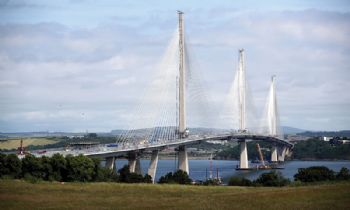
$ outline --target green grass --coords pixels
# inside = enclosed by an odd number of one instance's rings
[[[269,188],[261,187],[257,188],[251,187],[234,187],[222,186],[218,187],[196,186],[136,184],[102,183],[58,183],[42,182],[33,184],[20,180],[0,180],[0,209],[182,209],[296,209],[350,209],[350,182],[346,182],[298,187]]]
[[[57,141],[47,138],[23,138],[23,146],[26,147],[30,145],[47,145],[57,143]],[[0,141],[0,149],[18,149],[16,148],[20,147],[20,138],[10,138],[12,139],[4,140]]]

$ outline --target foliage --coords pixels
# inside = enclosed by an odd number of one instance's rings
[[[322,166],[313,166],[315,167],[304,168],[300,168],[298,169],[298,173],[294,175],[294,179],[297,181],[298,180],[302,182],[311,182],[324,181],[333,180],[335,179],[335,175],[334,171],[329,169],[329,168]]]
[[[301,141],[296,144],[293,149],[293,158],[296,159],[350,159],[350,144],[344,144],[332,145],[328,142],[316,139],[310,139],[306,141]]]
[[[0,177],[4,176],[4,175],[15,178],[19,178],[21,174],[22,170],[22,163],[17,156],[18,155],[12,154],[8,155],[0,154]]]
[[[67,162],[65,157],[60,154],[54,154],[50,159],[50,163],[52,167],[52,177],[53,179],[58,181],[62,181],[67,179]]]
[[[243,177],[241,177],[233,176],[235,177],[231,177],[228,183],[229,186],[252,186],[253,184],[251,180],[250,182],[250,180]]]
[[[152,177],[147,174],[144,176],[143,176],[140,174],[130,172],[129,166],[128,165],[124,165],[121,169],[118,170],[119,176],[119,180],[120,182],[131,183],[152,183]]]
[[[159,183],[169,183],[186,184],[191,184],[192,182],[192,181],[189,177],[186,171],[179,170],[174,173],[170,172],[164,176],[163,176],[159,179]]]
[[[290,182],[290,180],[283,177],[281,173],[280,172],[272,171],[270,172],[261,174],[258,178],[254,181],[255,185],[270,186],[285,186],[289,184]]]
[[[92,181],[94,176],[95,176],[95,165],[93,160],[92,159],[85,156],[81,155],[74,157],[70,155],[69,154],[66,158],[67,162],[67,180],[72,181],[84,181],[82,182],[88,181]]]
[[[39,179],[43,179],[44,177],[44,172],[42,164],[40,160],[42,159],[40,158],[36,158],[35,156],[31,155],[26,155],[22,160],[22,170],[23,176],[30,176],[35,177]]]
[[[342,167],[340,171],[337,173],[336,178],[338,180],[350,180],[350,174],[349,169],[348,169],[344,167]]]
[[[220,181],[221,180],[215,179],[209,179],[205,181],[204,180],[203,185],[210,186],[216,186],[221,184]]]
[[[55,181],[84,181],[82,182],[91,181],[118,181],[118,175],[110,169],[100,166],[100,160],[98,159],[86,157],[81,155],[76,157],[69,155],[65,157],[59,154],[55,154],[51,157],[44,156],[39,158],[28,154],[21,160],[14,154],[7,155],[3,154],[0,154],[0,178],[23,178],[31,182],[36,182],[40,180]]]

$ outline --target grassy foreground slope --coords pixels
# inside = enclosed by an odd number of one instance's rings
[[[350,182],[325,185],[296,187],[271,188],[227,187],[184,186],[176,185],[127,184],[109,183],[64,183],[66,184],[44,182],[33,184],[24,181],[14,180],[0,180],[0,209],[115,209],[349,209],[350,205]]]

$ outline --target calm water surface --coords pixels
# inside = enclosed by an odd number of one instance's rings
[[[216,178],[217,170],[219,175],[226,183],[231,176],[242,176],[249,179],[253,179],[257,178],[261,174],[271,170],[249,171],[236,171],[235,169],[239,162],[234,160],[212,160],[212,173]],[[280,165],[285,169],[279,170],[284,176],[293,180],[293,175],[297,172],[298,168],[304,168],[314,166],[325,166],[335,171],[339,171],[341,167],[346,167],[350,169],[350,161],[288,161]],[[210,176],[210,160],[189,160],[190,176],[193,180],[204,180]],[[157,180],[162,176],[169,172],[174,172],[176,169],[176,165],[175,160],[159,160],[157,169],[156,178]],[[141,162],[142,172],[145,174],[147,171],[149,164],[150,160],[143,159]],[[123,165],[127,164],[127,160],[116,160],[117,169],[120,169]]]

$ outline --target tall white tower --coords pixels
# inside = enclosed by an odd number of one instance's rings
[[[179,130],[180,138],[186,137],[187,133],[186,124],[186,112],[185,91],[185,64],[184,66],[185,60],[185,56],[184,45],[185,47],[184,38],[184,33],[183,16],[184,12],[178,11],[178,24],[179,44]]]
[[[278,135],[278,119],[277,102],[276,98],[275,81],[276,76],[272,76],[271,81],[270,91],[269,95],[268,104],[268,123],[269,135],[276,136]]]
[[[246,130],[246,87],[245,74],[244,55],[244,49],[240,49],[239,52],[239,57],[238,76],[238,92],[239,98],[238,96],[239,112],[239,130],[242,132]]]

